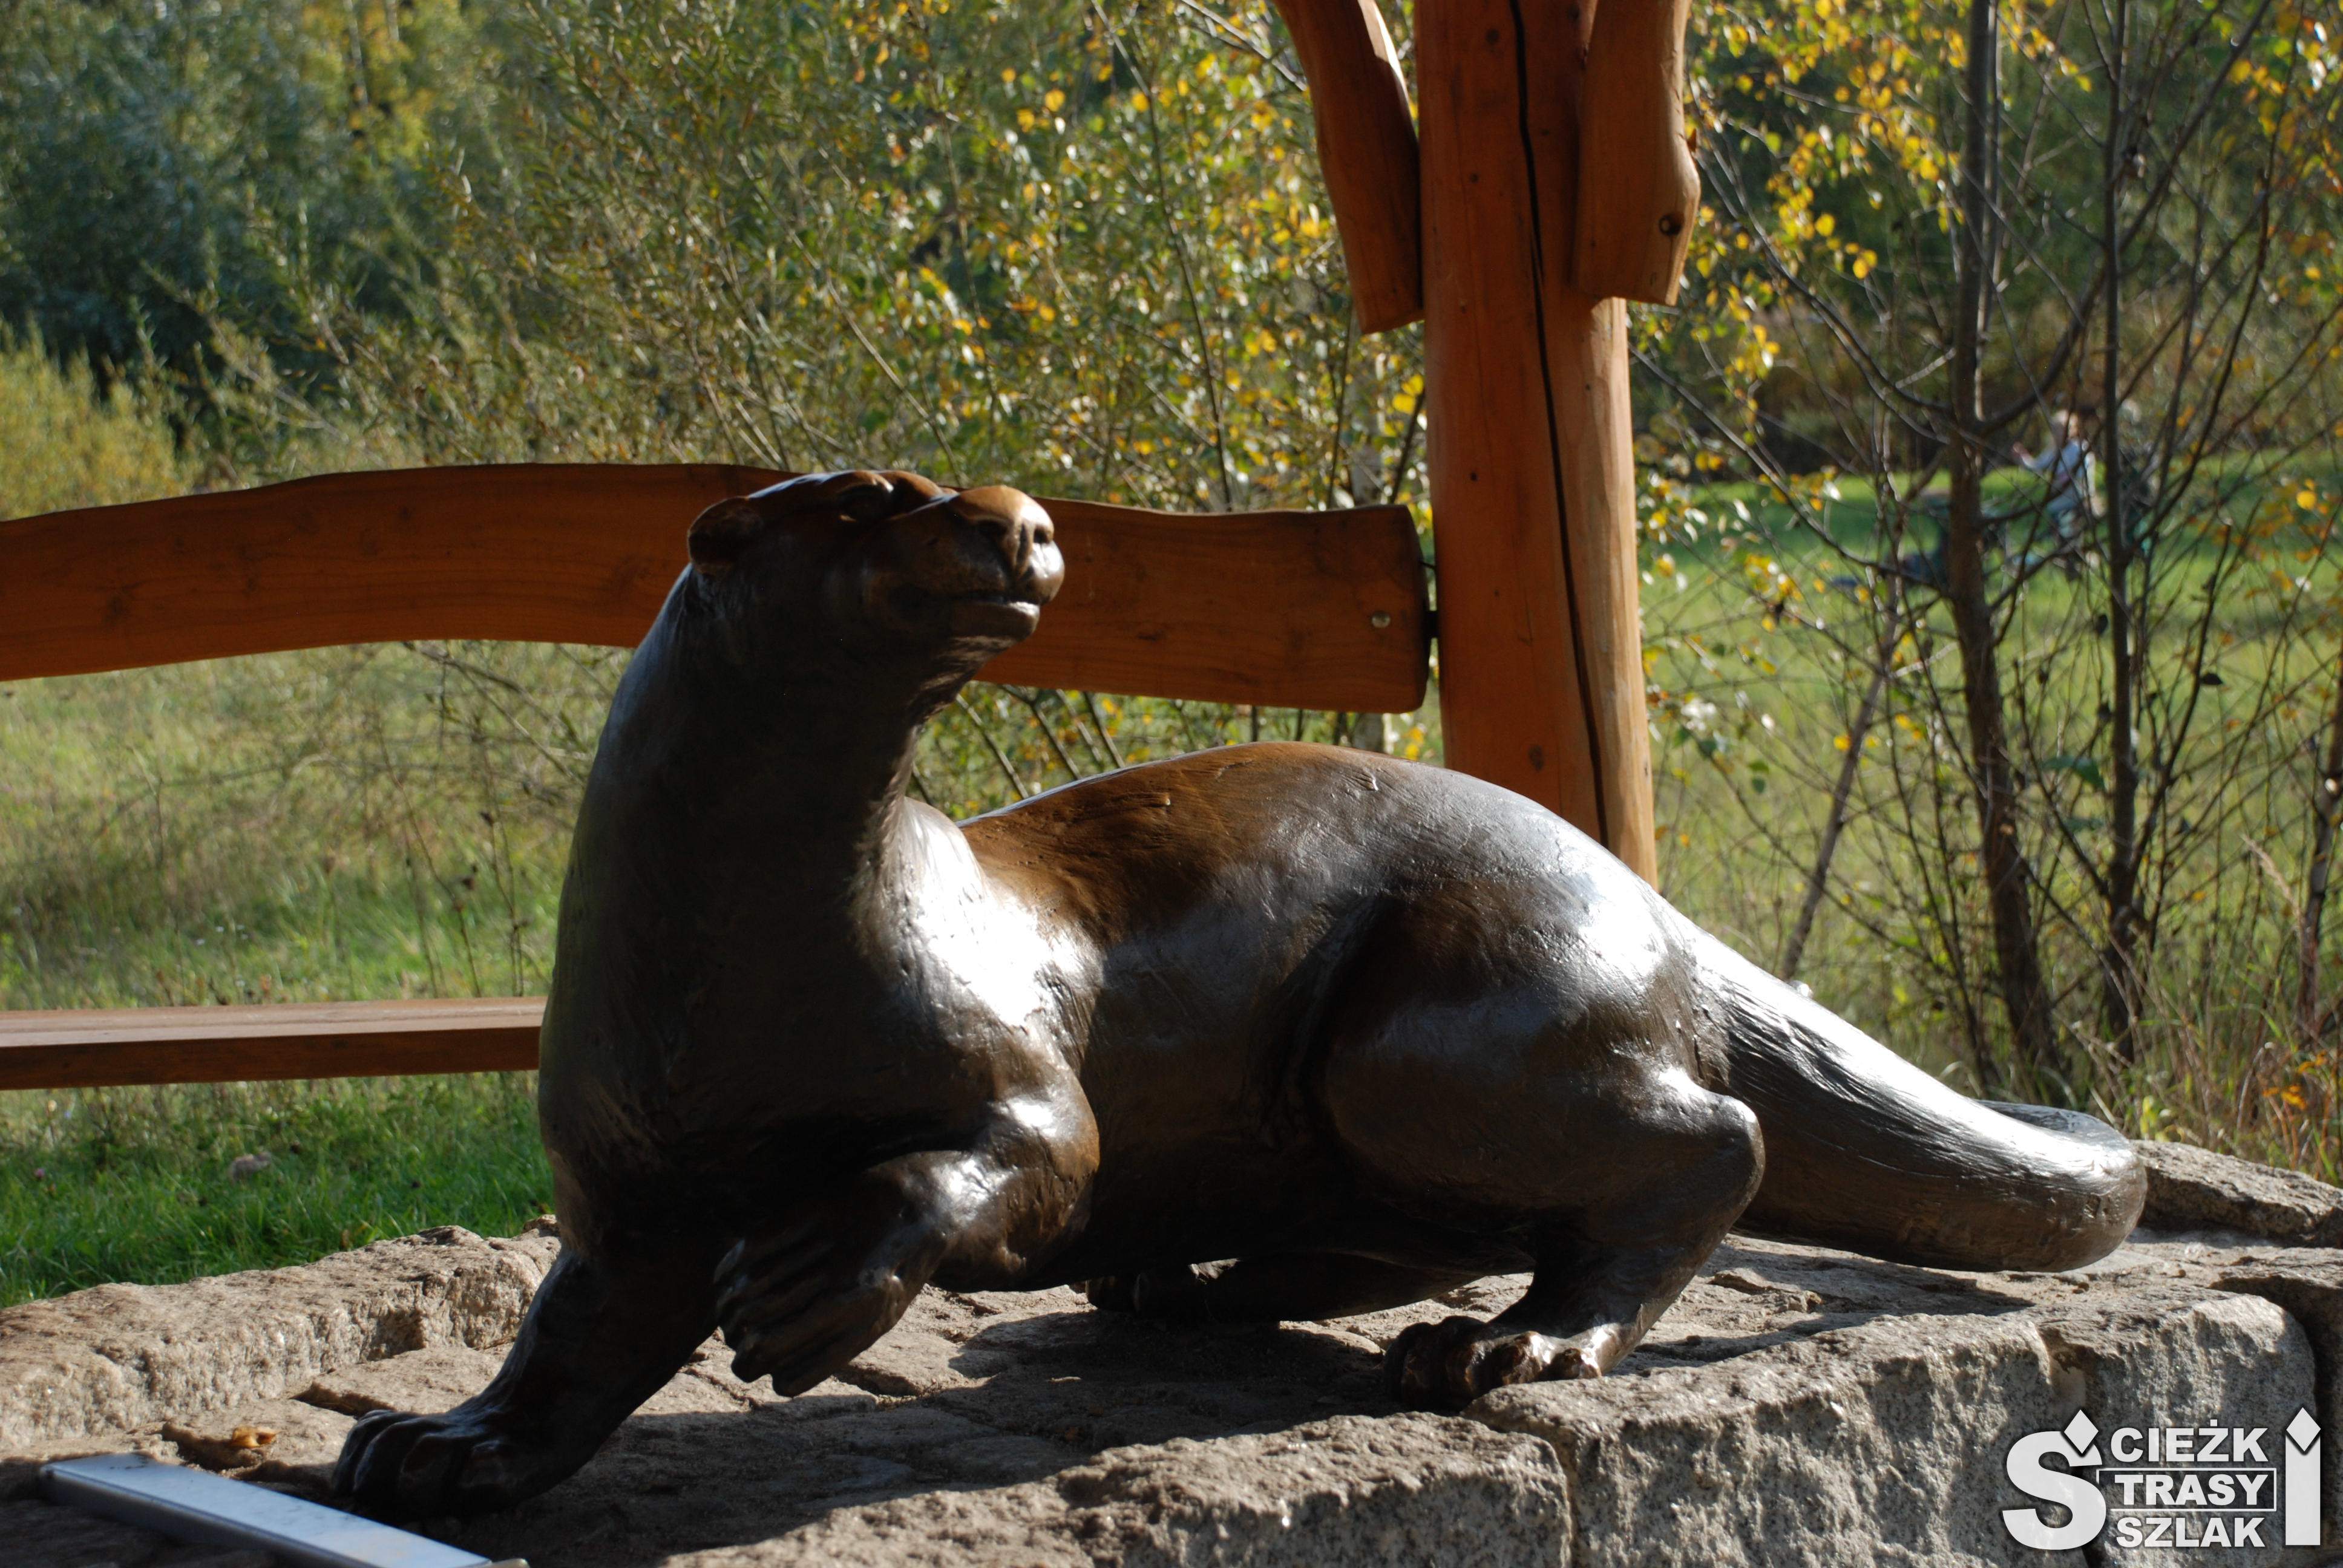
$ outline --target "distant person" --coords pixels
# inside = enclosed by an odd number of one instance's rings
[[[2078,415],[2060,408],[2049,417],[2050,446],[2040,456],[2030,455],[2021,444],[2012,453],[2026,468],[2047,480],[2041,508],[2056,542],[2046,551],[2026,550],[2015,564],[2023,571],[2055,559],[2071,575],[2077,550],[2085,541],[2085,527],[2092,514],[2097,467]],[[1943,591],[1948,585],[1948,498],[1936,491],[1915,498],[1914,509],[1936,520],[1937,538],[1932,548],[1905,554],[1896,564],[1899,574],[1915,586]],[[2014,511],[1986,506],[1979,515],[1988,549],[1999,548],[2001,536]]]
[[[2047,480],[2042,510],[2056,537],[2058,552],[2073,548],[2082,541],[2085,526],[2090,517],[2096,483],[2096,465],[2091,447],[2084,437],[2080,418],[2070,410],[2054,410],[2049,422],[2050,444],[2041,455],[2029,455],[2021,445],[2014,450],[2025,467]]]

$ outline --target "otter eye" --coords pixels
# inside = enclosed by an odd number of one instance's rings
[[[892,489],[874,487],[850,492],[842,500],[840,509],[840,515],[848,520],[866,524],[882,521],[905,510],[909,499],[900,486]]]

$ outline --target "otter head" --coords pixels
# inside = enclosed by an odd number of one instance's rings
[[[928,676],[965,678],[986,660],[1031,634],[1063,577],[1051,518],[1028,495],[1002,486],[951,492],[914,473],[855,470],[807,476],[710,507],[691,526],[689,548],[700,591],[738,634],[734,646],[839,649],[863,667],[910,666]]]

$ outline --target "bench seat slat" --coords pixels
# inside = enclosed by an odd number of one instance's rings
[[[542,998],[493,998],[250,1006],[0,1011],[0,1090],[529,1070],[536,1068]]]

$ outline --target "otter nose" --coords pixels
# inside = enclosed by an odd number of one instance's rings
[[[1054,547],[1054,526],[1044,510],[1023,492],[1006,487],[992,486],[963,491],[954,500],[954,510],[991,542],[1015,576],[1023,577],[1033,565],[1036,550]]]

